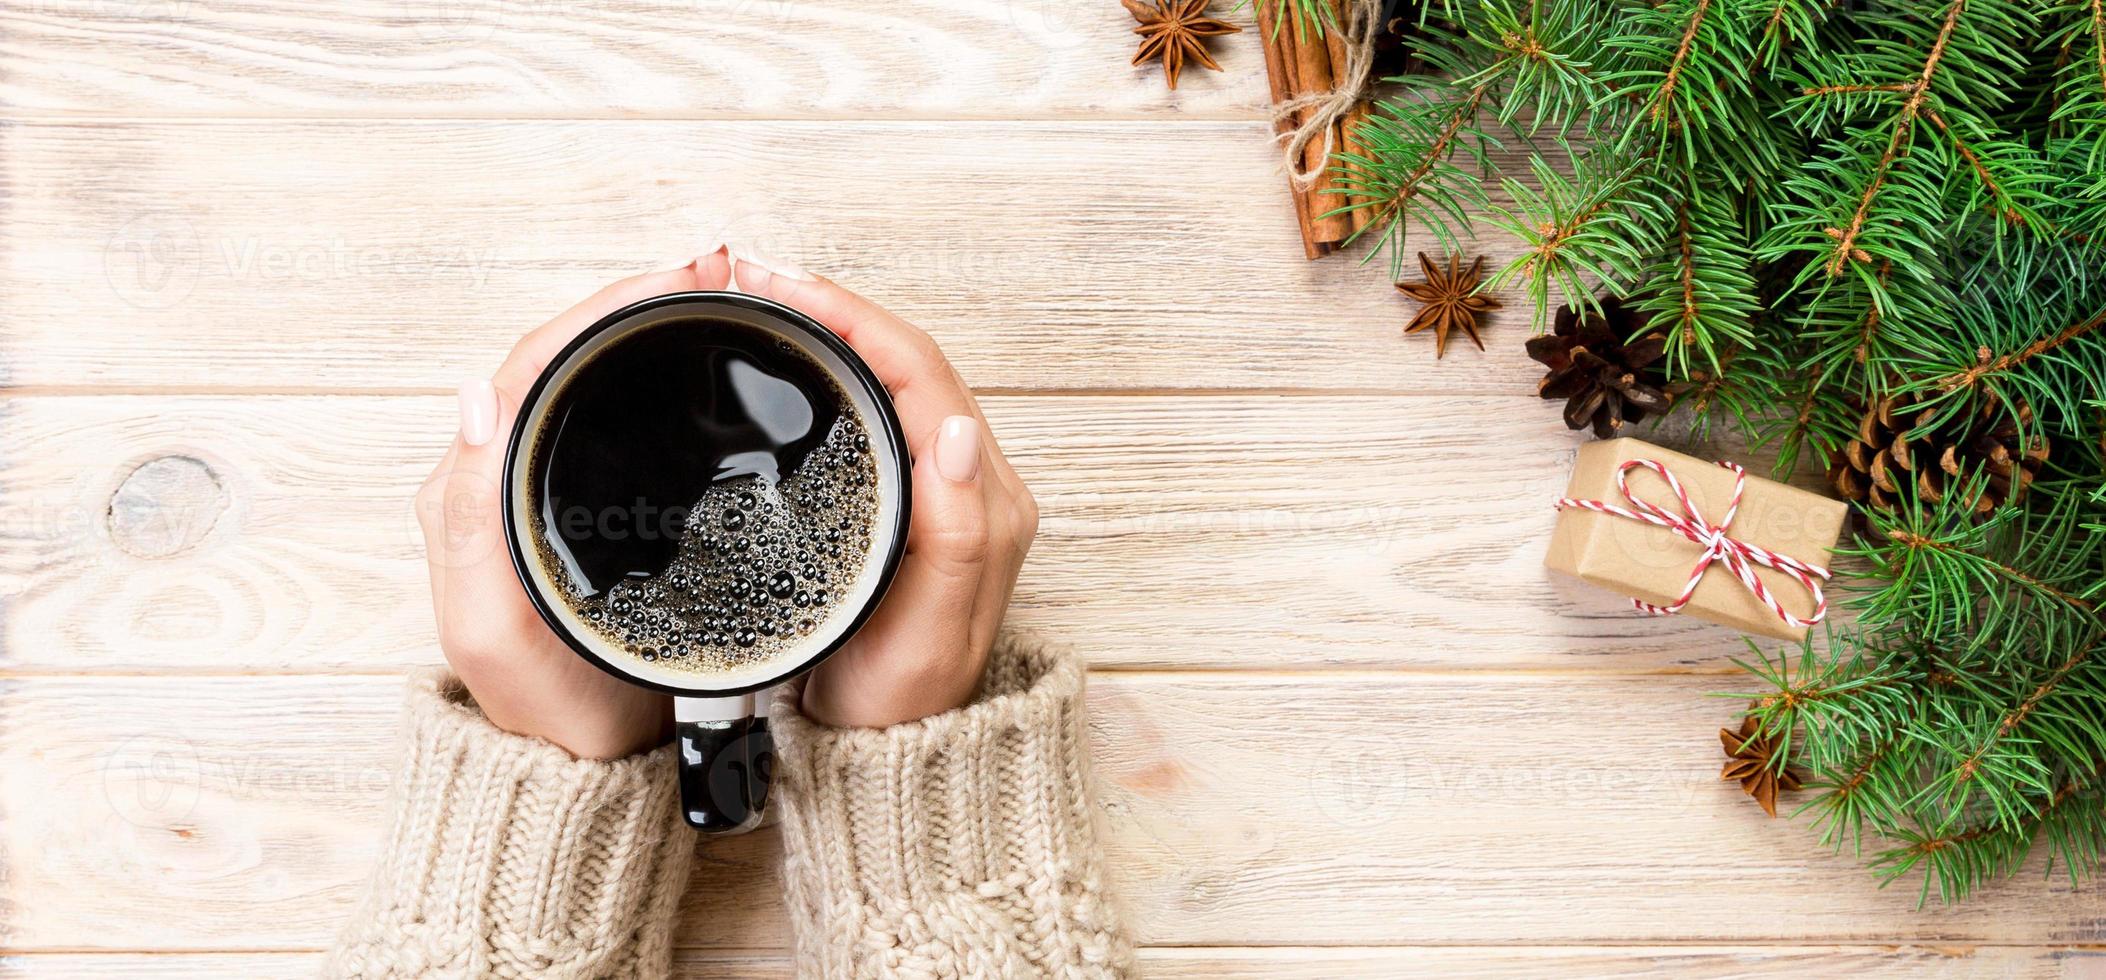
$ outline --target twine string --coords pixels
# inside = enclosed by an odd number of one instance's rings
[[[1273,121],[1276,126],[1312,109],[1303,121],[1277,138],[1285,141],[1284,164],[1294,185],[1305,190],[1314,184],[1324,171],[1333,152],[1335,124],[1350,112],[1367,94],[1371,81],[1380,0],[1347,0],[1342,23],[1330,28],[1341,31],[1347,58],[1344,68],[1329,91],[1311,93],[1280,102],[1273,107]],[[1321,153],[1315,165],[1304,167],[1303,156],[1308,145],[1321,135]],[[1277,30],[1295,30],[1286,15],[1278,23]],[[1294,0],[1269,0],[1285,4]]]
[[[1671,615],[1685,607],[1705,574],[1714,563],[1723,564],[1752,593],[1786,624],[1796,628],[1809,627],[1824,620],[1828,604],[1818,581],[1832,577],[1828,569],[1731,537],[1727,531],[1737,513],[1746,485],[1746,469],[1726,460],[1717,464],[1735,473],[1735,485],[1721,521],[1716,526],[1707,522],[1678,479],[1665,465],[1650,459],[1627,460],[1617,469],[1616,486],[1631,508],[1602,501],[1559,498],[1557,509],[1572,507],[1644,522],[1666,528],[1704,549],[1678,599],[1662,607],[1633,598],[1635,608],[1652,615]],[[1811,617],[1802,619],[1790,613],[1755,574],[1755,566],[1771,568],[1791,578],[1807,590],[1815,603]],[[1666,482],[1683,510],[1679,516],[1633,494],[1627,484],[1628,475],[1634,467],[1652,470]]]

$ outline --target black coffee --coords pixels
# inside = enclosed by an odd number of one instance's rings
[[[863,569],[877,508],[877,472],[864,422],[838,383],[809,355],[766,331],[730,320],[691,317],[634,329],[591,356],[555,394],[532,447],[528,492],[536,507],[533,536],[540,563],[567,603],[606,643],[644,661],[705,671],[738,667],[796,647],[834,612]]]

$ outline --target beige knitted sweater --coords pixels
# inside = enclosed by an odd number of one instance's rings
[[[783,870],[799,975],[818,977],[930,977],[1117,976],[1131,973],[1132,954],[1107,897],[1089,800],[1080,666],[1071,656],[1013,640],[997,649],[978,700],[965,708],[884,730],[829,729],[806,720],[787,693],[773,704]],[[453,678],[438,672],[415,679],[408,701],[402,764],[379,868],[327,963],[330,977],[660,977],[669,974],[674,918],[698,838],[679,817],[671,747],[613,762],[577,760],[548,743],[503,732],[486,721]]]

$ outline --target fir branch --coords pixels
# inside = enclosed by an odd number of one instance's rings
[[[1811,37],[1819,24],[1825,20],[1828,13],[1835,5],[1831,0],[1775,0],[1768,15],[1763,20],[1763,26],[1756,40],[1756,67],[1766,70],[1780,61],[1787,44],[1801,42]]]
[[[2006,744],[2040,707],[2042,702],[2061,687],[2079,668],[2090,662],[2100,640],[2095,636],[2092,642],[2073,651],[2048,676],[2036,685],[2017,703],[2005,711],[1997,720],[1985,741],[1961,757],[1940,780],[1934,780],[1925,792],[1957,792],[1978,781],[1990,763],[1991,753]]]
[[[1668,110],[1698,31],[1710,9],[1711,0],[1698,0],[1689,18],[1673,58],[1665,71],[1656,96],[1651,105],[1650,114],[1655,123],[1666,121]]]
[[[1892,126],[1892,134],[1875,170],[1871,181],[1866,187],[1852,215],[1848,226],[1837,235],[1832,257],[1826,265],[1831,277],[1841,274],[1845,261],[1862,253],[1857,248],[1857,241],[1871,212],[1872,204],[1885,182],[1894,161],[1900,154],[1916,118],[1923,108],[1925,96],[1946,50],[1946,46],[1966,4],[1966,0],[1953,0],[1935,41],[1926,57],[1920,75],[1903,89],[1907,96]]]
[[[2051,336],[2039,339],[2019,350],[1993,357],[1985,348],[1980,351],[1975,365],[1931,380],[1929,386],[1945,393],[1975,389],[1987,379],[2010,372],[2039,357],[2106,328],[2106,307],[2087,319],[2073,324]]]
[[[1593,283],[1625,284],[1638,276],[1643,261],[1661,248],[1662,219],[1667,206],[1661,194],[1641,176],[1639,164],[1627,164],[1609,173],[1598,170],[1586,158],[1571,156],[1570,178],[1538,157],[1534,162],[1535,188],[1509,178],[1501,182],[1513,206],[1492,208],[1492,223],[1523,242],[1524,252],[1489,280],[1486,288],[1495,289],[1520,281],[1535,304],[1537,330],[1547,323],[1553,288],[1563,305],[1585,308],[1597,306]]]
[[[1802,96],[1813,97],[1875,93],[1909,93],[1914,90],[1912,84],[1898,83],[1886,84],[1836,84],[1802,87],[1801,92]]]
[[[2082,593],[2100,577],[2101,550],[2098,539],[2078,531],[2082,503],[2077,495],[2036,487],[2046,509],[2004,508],[1984,520],[1976,519],[1976,501],[1986,480],[1976,473],[1935,501],[1916,499],[1912,483],[1903,482],[1902,505],[1893,513],[1874,511],[1866,515],[1873,535],[1840,552],[1869,561],[1876,584],[1851,598],[1866,628],[1913,630],[1940,637],[1954,657],[2033,649],[2039,638],[2057,629],[2089,627],[2097,622],[2098,610]]]
[[[1368,227],[1377,238],[1369,257],[1389,252],[1393,277],[1401,271],[1410,219],[1416,218],[1450,251],[1458,250],[1458,229],[1468,229],[1471,215],[1489,206],[1479,175],[1490,168],[1489,150],[1498,143],[1473,124],[1486,89],[1474,88],[1457,102],[1440,98],[1431,84],[1422,92],[1409,92],[1377,102],[1373,113],[1355,131],[1363,151],[1334,153],[1334,171],[1342,188],[1358,202],[1347,210],[1373,210]],[[1468,170],[1453,163],[1458,152],[1468,157],[1473,165]]]
[[[2095,873],[2106,850],[2106,807],[2096,806],[2106,731],[2106,405],[2106,192],[2106,0],[1647,0],[1493,0],[1455,6],[1411,53],[1448,79],[1381,158],[1370,186],[1406,197],[1389,222],[1472,223],[1437,206],[1461,200],[1453,155],[1485,145],[1450,110],[1460,105],[1525,134],[1548,129],[1555,139],[1525,143],[1527,170],[1494,175],[1509,201],[1488,219],[1520,241],[1523,252],[1489,284],[1524,288],[1542,325],[1556,305],[1592,306],[1600,293],[1626,296],[1668,340],[1679,405],[1705,417],[1722,406],[1790,473],[1809,448],[1828,458],[1857,435],[1867,407],[1892,398],[1949,457],[1917,461],[1951,471],[1941,481],[1906,481],[1892,511],[1860,509],[1867,531],[1846,548],[1838,620],[1855,624],[1787,656],[1743,662],[1758,692],[1735,695],[1781,749],[1772,763],[1800,765],[1824,843],[1886,838],[1870,865],[1886,881],[1916,869],[1950,899],[2013,870],[2038,846],[2076,877]],[[1984,516],[1974,508],[1995,475],[2001,502]]]
[[[1691,190],[1673,204],[1673,226],[1667,248],[1643,274],[1643,280],[1664,285],[1645,292],[1634,306],[1651,314],[1648,327],[1667,337],[1668,373],[1676,382],[1692,378],[1698,371],[1719,372],[1728,353],[1753,343],[1752,320],[1759,306],[1746,237],[1724,193]]]
[[[1907,549],[1938,551],[1948,557],[1977,562],[1979,567],[1993,577],[2002,579],[2012,584],[2035,592],[2080,611],[2091,612],[2094,605],[2086,599],[2070,594],[2035,576],[2007,564],[1968,552],[1948,540],[1941,540],[1900,528],[1891,528],[1885,532],[1889,539]]]
[[[1859,758],[1842,768],[1817,768],[1813,786],[1817,795],[1802,808],[1817,811],[1816,826],[1824,844],[1839,850],[1846,839],[1852,844],[1854,854],[1861,854],[1867,829],[1881,835],[1895,831],[1894,815],[1904,810],[1906,800],[1897,795],[1908,782],[1908,771],[1914,766],[1913,742],[1897,730],[1874,742]]]
[[[1911,715],[1916,677],[1905,658],[1870,655],[1862,651],[1850,657],[1833,657],[1815,648],[1810,637],[1802,643],[1795,677],[1790,656],[1781,652],[1773,663],[1750,643],[1757,656],[1752,661],[1734,661],[1771,688],[1763,693],[1722,695],[1748,701],[1747,716],[1756,719],[1763,734],[1777,739],[1784,753],[1816,767],[1833,767],[1855,753],[1862,744],[1888,739]],[[1846,645],[1831,633],[1829,648]]]
[[[1965,829],[1941,832],[1896,832],[1903,844],[1876,857],[1873,867],[1883,882],[1890,882],[1922,865],[1925,876],[1918,903],[1926,902],[1934,883],[1944,901],[1958,901],[1991,879],[2015,873],[2043,828],[2054,826],[2055,851],[2071,858],[2081,851],[2089,860],[2064,860],[2074,885],[2087,866],[2096,866],[2102,839],[2106,839],[2106,811],[2094,806],[2085,808],[2081,819],[2069,822],[2072,804],[2085,801],[2085,791],[2095,789],[2101,777],[2106,775],[2106,759],[2098,759],[2060,784],[2013,823],[1986,822]]]
[[[1945,135],[1958,155],[1968,166],[1988,195],[1990,202],[1989,209],[2010,224],[2039,223],[2032,206],[2037,195],[2017,177],[1999,178],[1992,172],[1989,148],[1972,148],[1934,108],[1924,108],[1923,114],[1941,134]],[[2012,155],[2027,154],[2028,149],[2010,145],[2009,150]]]
[[[1407,205],[1421,189],[1425,180],[1441,162],[1448,159],[1458,136],[1475,116],[1485,94],[1487,86],[1479,85],[1471,90],[1464,99],[1447,114],[1447,120],[1401,180],[1394,181],[1390,191],[1359,207],[1374,209],[1371,222],[1387,224],[1398,219]],[[1376,168],[1395,162],[1383,159],[1369,159],[1367,163]]]

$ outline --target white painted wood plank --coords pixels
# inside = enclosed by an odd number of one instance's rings
[[[1701,678],[1099,674],[1092,682],[1091,721],[1113,876],[1142,942],[1159,945],[1736,944],[1785,937],[1803,943],[2100,944],[2106,928],[2096,884],[2077,892],[2033,875],[1984,891],[1964,907],[1916,909],[1913,889],[1882,890],[1848,857],[1821,854],[1802,825],[1767,819],[1732,784],[1719,781],[1715,730],[1732,708]],[[396,717],[398,682],[384,677],[13,678],[0,687],[0,786],[8,940],[15,950],[319,948],[334,933],[373,857]],[[772,832],[706,845],[683,912],[682,942],[717,949],[775,949],[785,940],[774,875],[780,839]]]
[[[1314,388],[1508,394],[1521,412],[1542,373],[1523,351],[1531,317],[1515,299],[1483,331],[1490,354],[1464,346],[1436,363],[1430,336],[1399,336],[1415,305],[1392,288],[1385,266],[1359,267],[1355,255],[1305,263],[1264,124],[741,122],[277,122],[21,123],[1,127],[0,384],[448,389],[493,368],[518,336],[613,278],[683,263],[712,237],[761,245],[867,294],[934,333],[971,383],[992,388]],[[1488,236],[1479,246],[1494,269],[1517,254],[1513,241]]]
[[[1557,424],[1555,406],[1501,397],[1004,396],[985,401],[997,434],[1043,506],[1042,532],[1017,591],[1013,622],[1077,642],[1099,665],[1287,669],[1357,665],[1457,669],[1517,667],[1732,671],[1725,658],[1747,652],[1735,633],[1691,620],[1638,617],[1619,596],[1550,575],[1539,566],[1576,438]],[[0,666],[20,671],[256,670],[345,671],[385,669],[435,660],[421,539],[410,500],[458,425],[450,396],[15,396],[0,403],[0,597]]]
[[[1949,980],[2090,980],[2106,967],[2106,952],[2048,947],[1809,946],[1801,947],[1616,947],[1600,948],[1456,947],[1362,948],[1317,947],[1227,949],[1143,948],[1139,964],[1147,976],[1282,980],[1443,976],[1465,978],[1572,976],[1632,978],[1688,978],[1694,980],[1760,977],[1904,978],[1933,977]],[[193,953],[35,954],[0,956],[0,974],[27,980],[211,976],[220,980],[271,979],[314,975],[324,955],[318,952]],[[685,980],[724,977],[758,980],[793,977],[791,960],[785,953],[722,953],[691,949],[676,951],[673,976]]]
[[[599,0],[584,4],[525,0],[390,0],[351,4],[306,0],[39,0],[0,7],[0,107],[11,113],[545,117],[718,116],[994,117],[1005,118],[1140,116],[1169,121],[1188,116],[1255,116],[1269,102],[1262,61],[1248,10],[1217,0],[1215,15],[1245,26],[1247,32],[1211,42],[1223,73],[1192,68],[1171,93],[1156,66],[1129,67],[1136,45],[1133,19],[1116,4],[1047,0],[842,0],[821,4],[771,0]]]

